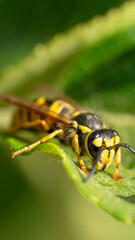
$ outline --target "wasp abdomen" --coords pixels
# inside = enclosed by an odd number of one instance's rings
[[[46,98],[42,97],[37,99],[34,101],[38,106],[39,104],[40,109],[42,109],[44,108],[48,110],[52,113],[52,112],[56,114],[56,116],[60,116],[61,115],[70,119],[72,114],[75,110],[71,105],[64,101],[60,100],[47,100]],[[15,113],[13,118],[12,125],[14,126],[18,125],[22,125],[23,127],[23,123],[29,122],[41,119],[42,120],[46,121],[50,128],[50,129],[54,129],[56,125],[56,122],[49,119],[48,118],[47,116],[39,114],[26,108],[24,108],[20,107]],[[43,130],[41,126],[35,126],[37,127],[32,127],[39,130]]]

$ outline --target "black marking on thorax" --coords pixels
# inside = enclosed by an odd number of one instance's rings
[[[88,112],[86,113],[80,113],[76,116],[71,119],[77,121],[78,124],[81,125],[85,126],[91,129],[91,130],[95,130],[102,129],[103,127],[103,122],[94,114]]]

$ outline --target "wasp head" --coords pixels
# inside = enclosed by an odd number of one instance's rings
[[[117,132],[111,129],[100,129],[102,130],[97,130],[88,135],[86,139],[86,149],[88,154],[93,161],[93,164],[99,153],[100,150],[101,152],[100,157],[97,164],[96,169],[97,171],[101,171],[107,168],[110,164],[111,163],[116,151],[119,149],[117,148],[116,150],[115,146],[120,143],[120,138]]]
[[[86,181],[91,178],[91,176],[95,173],[96,169],[97,171],[101,171],[107,168],[111,163],[116,152],[118,151],[119,147],[123,147],[127,148],[132,152],[135,154],[135,150],[129,146],[130,145],[124,143],[120,143],[120,138],[117,132],[111,129],[101,129],[94,131],[86,136],[85,143],[86,152],[92,160],[93,162],[93,167],[89,175],[87,176]]]

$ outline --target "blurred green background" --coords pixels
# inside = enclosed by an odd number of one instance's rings
[[[1,154],[0,161],[0,239],[5,240],[23,240],[68,239],[80,240],[90,239],[94,240],[101,239],[134,239],[135,235],[135,229],[133,225],[129,226],[116,220],[93,204],[86,201],[76,189],[73,183],[67,176],[60,160],[54,158],[48,154],[45,159],[44,153],[38,153],[12,160],[10,156],[10,148],[7,143],[1,142],[0,149]],[[79,23],[84,22],[100,14],[104,15],[108,10],[119,6],[125,2],[121,0],[101,0],[90,1],[78,0],[60,1],[56,0],[36,1],[32,1],[0,0],[0,61],[1,73],[9,65],[18,63],[30,52],[37,43],[44,43],[48,41],[57,33],[65,31]],[[81,99],[84,104],[91,105],[94,109],[95,97],[99,100],[95,107],[97,111],[100,107],[106,111],[123,112],[125,113],[130,112],[134,113],[134,97],[131,96],[134,92],[134,70],[135,56],[133,48],[125,53],[116,60],[98,69],[98,73],[95,74],[96,83],[91,76],[92,85],[91,89],[92,99],[85,98],[87,95],[88,83],[90,76],[85,74],[84,82],[80,81],[76,88],[83,89]],[[79,89],[74,94],[74,82],[71,84],[67,81],[63,88],[79,101]],[[13,89],[13,92],[19,93],[23,95],[31,90],[30,86],[27,90],[25,85],[23,89],[18,91]],[[127,78],[124,80],[125,72],[130,84],[126,97],[122,97],[127,89]],[[117,104],[118,101],[117,94],[121,94],[122,104]],[[112,79],[118,78],[121,82],[116,81],[116,90]],[[109,102],[112,87],[114,91]],[[127,131],[125,132],[125,137],[130,138]],[[104,99],[100,96],[99,92],[103,92]],[[1,118],[8,122],[8,119],[3,118],[1,113]],[[94,56],[98,55],[95,49]],[[122,82],[124,87],[121,90]],[[45,82],[41,77],[41,82]],[[133,93],[129,92],[132,88]]]
[[[7,64],[12,63],[22,58],[28,52],[33,48],[36,43],[48,41],[55,33],[64,31],[80,22],[86,21],[98,14],[104,14],[109,8],[118,6],[125,1],[121,0],[115,0],[111,1],[103,0],[104,1],[97,0],[93,3],[92,1],[73,0],[65,1],[53,1],[55,0],[47,1],[38,1],[34,0],[22,1],[11,0],[13,1],[5,0],[0,0],[0,31],[1,35],[0,40],[0,49],[1,55],[0,62],[0,66]]]

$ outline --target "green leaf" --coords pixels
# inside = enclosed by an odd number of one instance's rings
[[[135,93],[134,82],[135,42],[135,2],[125,3],[120,9],[112,10],[103,17],[96,17],[91,21],[85,24],[81,24],[65,33],[55,36],[48,44],[35,46],[34,50],[23,61],[12,67],[3,69],[1,73],[1,92],[15,92],[18,94],[32,95],[31,86],[37,81],[47,83],[51,82],[51,85],[59,87],[89,107],[95,109],[95,112],[102,114],[110,126],[116,122],[118,131],[124,141],[133,146],[134,144],[135,129],[134,127],[135,117],[127,112],[134,112]],[[116,164],[112,164],[106,172],[96,173],[88,183],[84,183],[85,174],[81,171],[78,165],[76,156],[70,146],[64,146],[56,139],[37,148],[33,152],[37,150],[56,157],[63,160],[63,164],[68,174],[74,181],[79,190],[87,199],[92,201],[116,218],[127,223],[135,223],[135,210],[134,206],[135,202],[135,159],[132,153],[127,150],[122,150],[122,163],[120,167],[119,175],[126,179],[122,182],[118,182],[113,179],[113,172]],[[0,135],[0,139],[7,142],[12,146],[13,150],[17,150],[41,138],[44,134],[25,131],[21,131],[14,136]],[[2,127],[9,118],[8,109],[1,116],[0,122]],[[88,159],[84,159],[89,169],[91,166]],[[126,113],[116,113],[116,110]]]
[[[119,175],[124,178],[124,182],[118,182],[113,179],[114,164],[105,172],[96,173],[88,183],[84,183],[83,179],[87,176],[77,166],[77,159],[71,148],[65,146],[60,143],[58,139],[54,139],[48,143],[41,145],[36,149],[45,153],[46,154],[51,154],[63,160],[64,166],[68,174],[74,181],[76,185],[82,194],[89,200],[97,204],[106,211],[118,219],[126,222],[127,223],[131,223],[135,222],[135,211],[134,207],[135,201],[135,172],[125,167],[124,162],[128,159],[133,160],[133,157],[131,153],[127,155],[122,154],[123,160],[127,156],[125,160],[122,161],[122,165],[120,166],[120,170]],[[12,146],[15,151],[29,144],[25,142],[17,139],[18,138],[1,136],[1,139],[5,139]],[[33,140],[37,138],[38,139],[44,135],[42,134],[35,134],[30,132],[20,131],[19,135],[23,138],[23,134],[28,139],[32,137]],[[130,128],[128,134],[130,135],[133,130]],[[125,165],[130,166],[130,162],[127,163]],[[86,164],[88,165],[88,160],[86,160]],[[19,157],[20,161],[23,157]],[[33,152],[28,154],[34,154]],[[31,151],[34,152],[35,150]],[[135,163],[134,168],[135,170]]]

